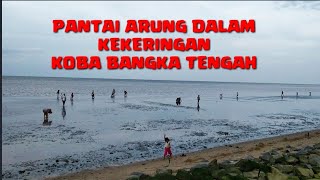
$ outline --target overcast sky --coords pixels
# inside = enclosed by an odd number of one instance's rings
[[[214,2],[82,2],[37,2],[23,1],[17,2],[3,1],[2,6],[2,69],[3,75],[35,76],[109,78],[134,79],[188,80],[203,81],[250,82],[314,83],[320,84],[320,2]],[[127,19],[186,19],[189,30],[187,35],[175,34],[148,34],[147,37],[211,37],[211,51],[206,53],[192,52],[183,53],[177,52],[152,52],[153,55],[177,55],[181,56],[182,70],[117,70],[109,71],[105,66],[104,56],[109,55],[151,55],[147,52],[137,53],[118,52],[114,53],[102,53],[97,51],[97,38],[117,36],[122,37],[131,37],[131,34],[120,33],[116,34],[100,34],[90,33],[66,34],[62,32],[56,34],[52,32],[52,19],[120,19],[123,30]],[[239,70],[232,71],[226,70],[189,70],[183,57],[187,55],[246,55],[258,57],[258,69],[249,71]],[[191,34],[191,19],[221,19],[227,21],[231,19],[256,19],[256,33],[232,34]],[[51,69],[51,57],[60,55],[97,55],[101,57],[103,68],[99,70],[72,71]],[[146,34],[134,34],[145,38]]]

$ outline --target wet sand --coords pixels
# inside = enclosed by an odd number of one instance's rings
[[[259,157],[263,153],[273,149],[284,150],[289,146],[297,148],[313,145],[320,142],[320,128],[319,130],[309,131],[309,137],[307,136],[307,132],[303,132],[269,138],[256,140],[218,147],[186,154],[186,156],[176,155],[172,160],[168,167],[168,161],[161,158],[142,162],[134,163],[122,166],[114,167],[109,167],[93,170],[85,170],[80,172],[57,177],[49,178],[48,179],[62,180],[63,179],[85,179],[92,180],[90,179],[119,180],[124,180],[134,172],[140,172],[151,175],[155,174],[157,169],[163,169],[167,168],[172,169],[175,173],[178,169],[189,168],[201,162],[212,161],[210,160],[217,159],[218,161],[229,160],[237,160],[248,156]]]

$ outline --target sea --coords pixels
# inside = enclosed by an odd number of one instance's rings
[[[316,129],[320,129],[320,84],[312,84],[239,83],[145,80],[94,79],[80,78],[18,77],[2,76],[2,179],[41,179],[80,171],[86,169],[93,169],[110,166],[119,166],[136,162],[163,157],[164,142],[163,138],[164,134],[171,140],[173,156],[219,146],[223,146],[234,143]],[[53,113],[48,115],[52,125],[43,125],[43,112],[44,108],[51,108]],[[61,97],[55,93],[59,90],[68,98],[63,108]],[[176,97],[181,97],[181,106],[176,106]],[[111,98],[112,89],[115,89],[115,97]],[[91,99],[91,93],[94,89],[95,99]],[[74,99],[70,101],[71,93],[75,94]],[[124,91],[128,92],[128,96],[124,98]],[[199,107],[196,99],[200,95]],[[285,92],[282,99],[281,91]]]

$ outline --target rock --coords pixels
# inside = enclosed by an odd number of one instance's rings
[[[21,174],[25,173],[25,170],[21,170],[20,169],[19,174]]]
[[[318,143],[314,145],[313,144],[313,148],[318,149],[320,149],[320,143]]]
[[[312,168],[314,172],[315,173],[320,173],[320,167],[314,167]]]
[[[226,169],[233,166],[235,164],[231,161],[226,160],[224,161],[219,164],[219,168]]]
[[[177,180],[191,180],[192,178],[191,174],[189,174],[191,173],[183,169],[179,169],[177,172],[176,177]]]
[[[314,151],[314,148],[309,146],[308,146],[304,147],[304,148],[299,150],[297,153],[297,155],[308,155],[313,149]]]
[[[220,178],[227,175],[227,171],[224,169],[217,169],[219,170],[215,170],[211,171],[211,176],[216,179]]]
[[[294,171],[294,167],[291,165],[286,165],[276,164],[274,167],[281,171],[283,173],[288,174]]]
[[[152,180],[176,180],[176,177],[171,174],[161,173],[163,174],[156,174],[153,178],[152,176]],[[141,178],[139,179],[141,180]]]
[[[250,155],[246,155],[246,157],[244,157],[244,159],[249,160],[255,160],[255,158],[254,157]]]
[[[287,180],[288,178],[288,176],[284,174],[283,174],[277,169],[273,167],[272,168],[271,173],[267,173],[267,179],[270,180]]]
[[[254,170],[256,171],[244,172],[243,171],[243,176],[250,179],[257,179],[259,174],[259,170]]]
[[[139,176],[135,175],[132,175],[130,176],[125,180],[139,180]]]
[[[307,163],[303,164],[302,163],[303,167],[310,169],[312,169],[312,166],[309,164],[305,164]],[[301,165],[301,164],[300,163],[300,165]]]
[[[140,177],[140,176],[144,174],[145,173],[137,172],[133,172],[129,175],[136,175]]]
[[[298,162],[299,160],[296,158],[292,156],[285,156],[285,158],[286,162],[290,164],[294,164]]]
[[[241,160],[234,165],[238,167],[239,167],[241,171],[247,172],[257,169],[261,168],[260,167],[259,163],[255,162],[256,161],[241,159],[243,160]]]
[[[301,155],[299,156],[298,157],[298,158],[301,163],[309,163],[309,160],[307,155]]]
[[[190,172],[193,177],[206,177],[211,176],[211,172],[209,168],[208,164],[199,164],[195,166],[190,169]]]
[[[300,178],[296,176],[290,176],[289,175],[288,180],[300,180]]]
[[[131,173],[131,174],[130,178],[131,176],[134,177],[135,176],[139,178],[139,180],[141,180],[148,179],[150,176],[140,172],[135,172]]]
[[[213,160],[208,164],[211,169],[219,169],[219,166],[216,159]]]
[[[270,152],[265,152],[267,153],[263,153],[260,157],[261,160],[268,162],[273,164],[275,161],[272,156]]]
[[[315,154],[310,154],[309,157],[309,163],[313,166],[320,167],[320,156],[319,156]]]
[[[305,178],[309,178],[313,177],[314,173],[313,173],[312,169],[303,168],[301,167],[297,167],[295,170],[296,174],[300,177]]]
[[[287,164],[285,157],[283,156],[279,157],[281,156],[276,157],[277,159],[275,161],[276,164]]]
[[[272,155],[272,159],[274,159],[275,163],[282,162],[284,161],[284,156],[280,154],[274,154],[276,155]]]
[[[273,155],[280,155],[280,153],[276,150],[274,149],[270,151],[270,154]]]
[[[316,154],[320,156],[320,149],[313,149],[315,150],[311,151],[312,154]]]
[[[235,167],[228,167],[230,168],[226,169],[227,175],[234,177],[242,174],[242,173],[239,168]]]
[[[209,165],[205,163],[201,163],[199,164],[198,164],[190,168],[191,171],[195,169],[208,168],[209,166]]]
[[[260,171],[264,172],[265,173],[270,173],[272,170],[271,166],[267,164],[260,164]]]
[[[260,180],[266,180],[266,174],[264,172],[260,171],[260,173],[257,179]]]
[[[218,179],[225,180],[247,180],[247,178],[242,175],[233,176],[227,175],[221,177]],[[212,180],[211,178],[210,180]]]

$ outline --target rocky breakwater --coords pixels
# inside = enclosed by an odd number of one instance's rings
[[[263,153],[258,159],[251,156],[235,161],[229,160],[218,163],[216,159],[209,162],[205,162],[188,169],[180,169],[175,171],[175,172],[168,168],[157,170],[153,176],[137,172],[131,174],[126,180],[244,180],[248,179],[269,180],[309,180],[320,179],[320,143],[310,146],[302,148],[297,148],[289,146],[285,148],[274,149],[269,152]]]

